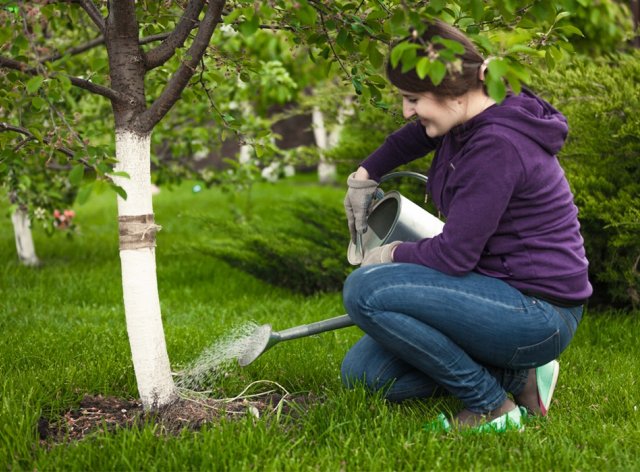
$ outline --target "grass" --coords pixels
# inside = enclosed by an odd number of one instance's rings
[[[114,433],[98,432],[80,442],[45,447],[38,442],[38,421],[41,416],[55,416],[77,405],[84,394],[102,394],[135,399],[137,392],[125,329],[117,240],[115,197],[102,194],[76,209],[81,231],[72,241],[59,234],[49,238],[35,231],[37,252],[45,265],[36,269],[19,266],[9,221],[0,230],[0,412],[0,470],[365,470],[640,470],[640,368],[637,335],[640,330],[640,316],[588,312],[573,343],[561,358],[561,377],[549,420],[534,420],[523,434],[487,435],[435,435],[422,431],[422,424],[455,403],[445,399],[392,405],[359,389],[343,390],[339,376],[340,361],[361,334],[355,327],[279,344],[247,368],[234,368],[215,386],[217,395],[234,396],[250,383],[262,379],[277,382],[290,392],[312,392],[321,399],[298,418],[243,418],[211,425],[196,433],[184,431],[180,436],[158,435],[154,424]],[[194,194],[186,185],[173,191],[163,190],[155,199],[156,221],[164,227],[158,236],[157,260],[160,297],[169,354],[175,370],[191,361],[232,327],[247,321],[271,323],[276,330],[344,313],[339,293],[305,297],[268,285],[190,248],[194,241],[214,240],[219,235],[203,231],[202,216],[229,216],[248,209],[247,197],[212,190]],[[274,185],[258,185],[251,194],[250,209],[256,214],[276,218],[279,204],[300,195],[314,195],[340,207],[343,193],[341,188],[321,188],[297,181]]]

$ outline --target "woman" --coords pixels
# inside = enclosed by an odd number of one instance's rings
[[[573,338],[592,288],[587,278],[587,262],[572,194],[556,156],[569,132],[565,117],[530,91],[508,95],[500,105],[488,96],[483,86],[487,63],[465,35],[445,23],[437,21],[429,24],[424,34],[411,40],[427,45],[435,35],[460,42],[465,48],[458,71],[449,72],[439,86],[417,76],[415,70],[403,73],[400,67],[387,66],[388,79],[402,94],[404,117],[415,119],[391,135],[349,178],[345,205],[352,239],[366,230],[366,212],[381,176],[393,169],[436,150],[430,169],[427,192],[446,221],[442,234],[416,242],[394,242],[366,252],[361,267],[349,276],[344,286],[344,303],[352,319],[366,333],[344,358],[341,376],[348,387],[363,381],[370,389],[381,390],[392,401],[449,393],[461,400],[465,407],[451,419],[441,415],[429,427],[448,431],[453,427],[486,430],[522,429],[524,412],[546,416],[556,384],[560,364],[555,360]]]

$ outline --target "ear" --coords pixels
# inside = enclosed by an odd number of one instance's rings
[[[490,59],[491,58],[486,58],[483,62],[479,68],[478,75],[480,81],[484,82],[486,73]]]

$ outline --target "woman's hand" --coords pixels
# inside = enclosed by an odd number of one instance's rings
[[[356,237],[357,233],[363,234],[367,229],[367,216],[369,207],[377,190],[378,183],[370,178],[368,172],[361,166],[357,172],[352,173],[347,180],[348,190],[344,202],[345,212],[347,216],[349,229],[352,242],[356,243]]]
[[[393,262],[393,254],[396,247],[402,243],[401,241],[394,241],[394,242],[377,247],[370,250],[365,253],[363,260],[361,264],[361,267],[374,264],[388,263]]]

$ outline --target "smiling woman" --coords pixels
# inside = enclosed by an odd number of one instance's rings
[[[486,93],[484,82],[488,63],[465,36],[449,24],[435,21],[405,40],[417,46],[417,55],[438,62],[444,44],[456,43],[456,56],[446,58],[447,74],[438,82],[390,61],[387,67],[388,78],[402,96],[404,117],[415,120],[389,136],[348,179],[349,190],[344,202],[353,241],[367,230],[367,209],[380,177],[393,169],[435,151],[426,190],[446,222],[441,234],[415,242],[395,242],[372,249],[364,255],[362,266],[348,277],[344,290],[344,304],[351,318],[366,334],[346,355],[341,371],[347,387],[362,382],[394,401],[449,393],[461,400],[466,407],[452,419],[441,415],[427,429],[473,428],[478,431],[523,430],[526,414],[546,416],[558,377],[559,365],[556,359],[573,338],[582,316],[583,304],[593,291],[587,277],[587,262],[572,194],[555,154],[563,147],[568,132],[565,116],[528,90],[509,94],[499,105]]]

